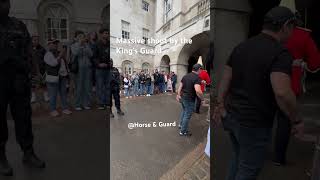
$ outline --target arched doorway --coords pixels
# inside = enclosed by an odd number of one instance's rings
[[[132,75],[133,73],[133,63],[131,61],[127,60],[126,60],[122,62],[122,73],[125,74]]]
[[[146,73],[151,73],[151,68],[150,70],[151,67],[149,63],[146,62],[142,64],[142,70]]]
[[[203,64],[204,68],[207,69],[207,61],[209,58],[209,50],[210,46],[209,33],[207,32],[203,32],[192,37],[192,44],[188,44],[184,45],[184,46],[180,52],[178,58],[178,63],[181,67],[181,65],[185,65],[185,69],[186,68],[184,72],[180,71],[180,76],[192,71],[192,66],[198,62],[199,56],[202,56]],[[185,73],[183,74],[181,74],[181,73]]]
[[[160,71],[164,71],[168,73],[170,72],[170,59],[168,55],[164,55],[161,60],[160,67]]]

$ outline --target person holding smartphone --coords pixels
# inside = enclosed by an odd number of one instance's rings
[[[92,65],[91,58],[93,55],[93,53],[88,43],[88,40],[83,32],[79,32],[77,38],[77,42],[71,46],[71,51],[72,55],[77,62],[78,67],[78,71],[75,75],[76,84],[75,97],[75,110],[80,111],[84,109],[89,110],[91,109],[90,104],[90,94],[92,85],[91,80],[92,73],[91,72],[92,68],[91,70]]]
[[[49,94],[50,110],[51,110],[50,115],[54,117],[59,116],[56,105],[58,92],[60,95],[61,102],[62,108],[62,113],[69,115],[73,113],[68,109],[67,96],[67,84],[68,78],[67,80],[68,73],[66,59],[66,50],[65,48],[61,48],[60,52],[58,49],[59,45],[59,41],[54,39],[49,39],[48,42],[48,51],[45,55],[44,59],[46,70],[46,81]]]

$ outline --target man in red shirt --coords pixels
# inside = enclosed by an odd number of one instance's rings
[[[293,31],[293,33],[287,42],[286,46],[292,56],[294,60],[292,64],[291,85],[294,92],[297,97],[298,97],[303,93],[304,89],[304,83],[303,83],[305,71],[306,69],[310,71],[315,71],[320,68],[320,53],[318,50],[316,45],[311,36],[311,30],[299,27],[296,27]],[[289,141],[291,129],[289,118],[282,112],[278,111],[276,118],[278,123],[277,126],[275,141],[275,154],[274,161],[275,165],[286,165],[286,153]]]
[[[199,77],[201,81],[201,91],[204,93],[206,85],[208,85],[212,82],[211,81],[210,77],[207,71],[202,69],[202,67],[199,75]],[[196,100],[196,108],[195,113],[201,114],[200,113],[201,100],[198,97]]]

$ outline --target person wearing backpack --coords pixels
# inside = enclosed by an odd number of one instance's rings
[[[45,55],[44,58],[45,65],[46,81],[49,94],[50,110],[51,110],[50,115],[54,117],[55,117],[59,116],[59,112],[57,110],[56,106],[57,96],[59,92],[62,106],[62,113],[69,115],[73,113],[68,109],[67,96],[67,79],[68,73],[66,59],[66,49],[63,48],[60,53],[58,50],[59,40],[49,39],[48,42],[48,50]]]

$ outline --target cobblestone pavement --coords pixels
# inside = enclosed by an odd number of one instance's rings
[[[194,164],[184,175],[181,179],[182,180],[210,180],[210,160],[207,156],[206,154],[202,154],[202,155],[199,160],[197,160]]]

